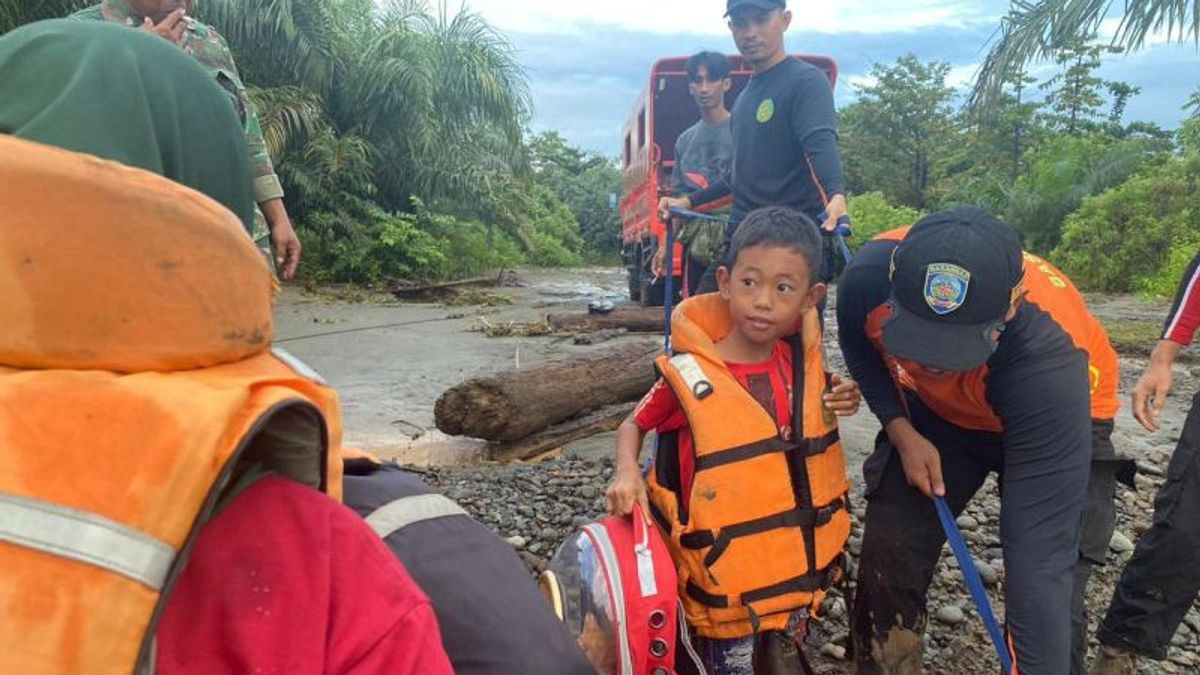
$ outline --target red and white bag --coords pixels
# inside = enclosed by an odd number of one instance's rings
[[[576,635],[580,645],[597,671],[604,675],[676,675],[677,649],[683,649],[681,674],[703,672],[691,647],[678,598],[676,572],[668,550],[656,529],[648,523],[640,507],[635,507],[632,517],[608,517],[599,522],[586,525],[561,545],[540,580],[542,590],[556,613]]]

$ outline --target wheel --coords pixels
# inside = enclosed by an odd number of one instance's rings
[[[642,281],[641,296],[641,305],[645,307],[655,307],[662,306],[664,300],[665,282],[662,278],[654,282],[652,276],[645,275]]]

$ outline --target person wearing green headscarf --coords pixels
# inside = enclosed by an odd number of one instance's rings
[[[52,20],[30,24],[0,37],[0,133],[96,156],[157,173],[209,196],[233,212],[250,231],[255,216],[247,148],[238,121],[222,90],[197,64],[159,37],[132,33],[114,25]]]

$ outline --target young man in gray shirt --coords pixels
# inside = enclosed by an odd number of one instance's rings
[[[731,87],[729,60],[722,54],[709,51],[702,51],[690,57],[685,65],[690,91],[702,118],[682,133],[676,140],[671,181],[672,194],[679,197],[729,181],[733,149],[729,112],[725,103],[725,97]],[[700,219],[687,220],[671,218],[685,250],[683,273],[683,293],[685,297],[695,293],[701,278],[724,242],[724,226],[717,222]],[[704,206],[703,211],[727,216],[732,199],[727,197]],[[661,240],[653,264],[653,273],[664,275],[665,242]]]

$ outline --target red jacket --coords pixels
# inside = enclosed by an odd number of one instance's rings
[[[374,674],[452,675],[431,605],[396,559],[360,517],[319,492],[279,477],[262,479],[238,496],[202,531],[166,608],[157,635],[157,673],[230,673],[295,675]]]

